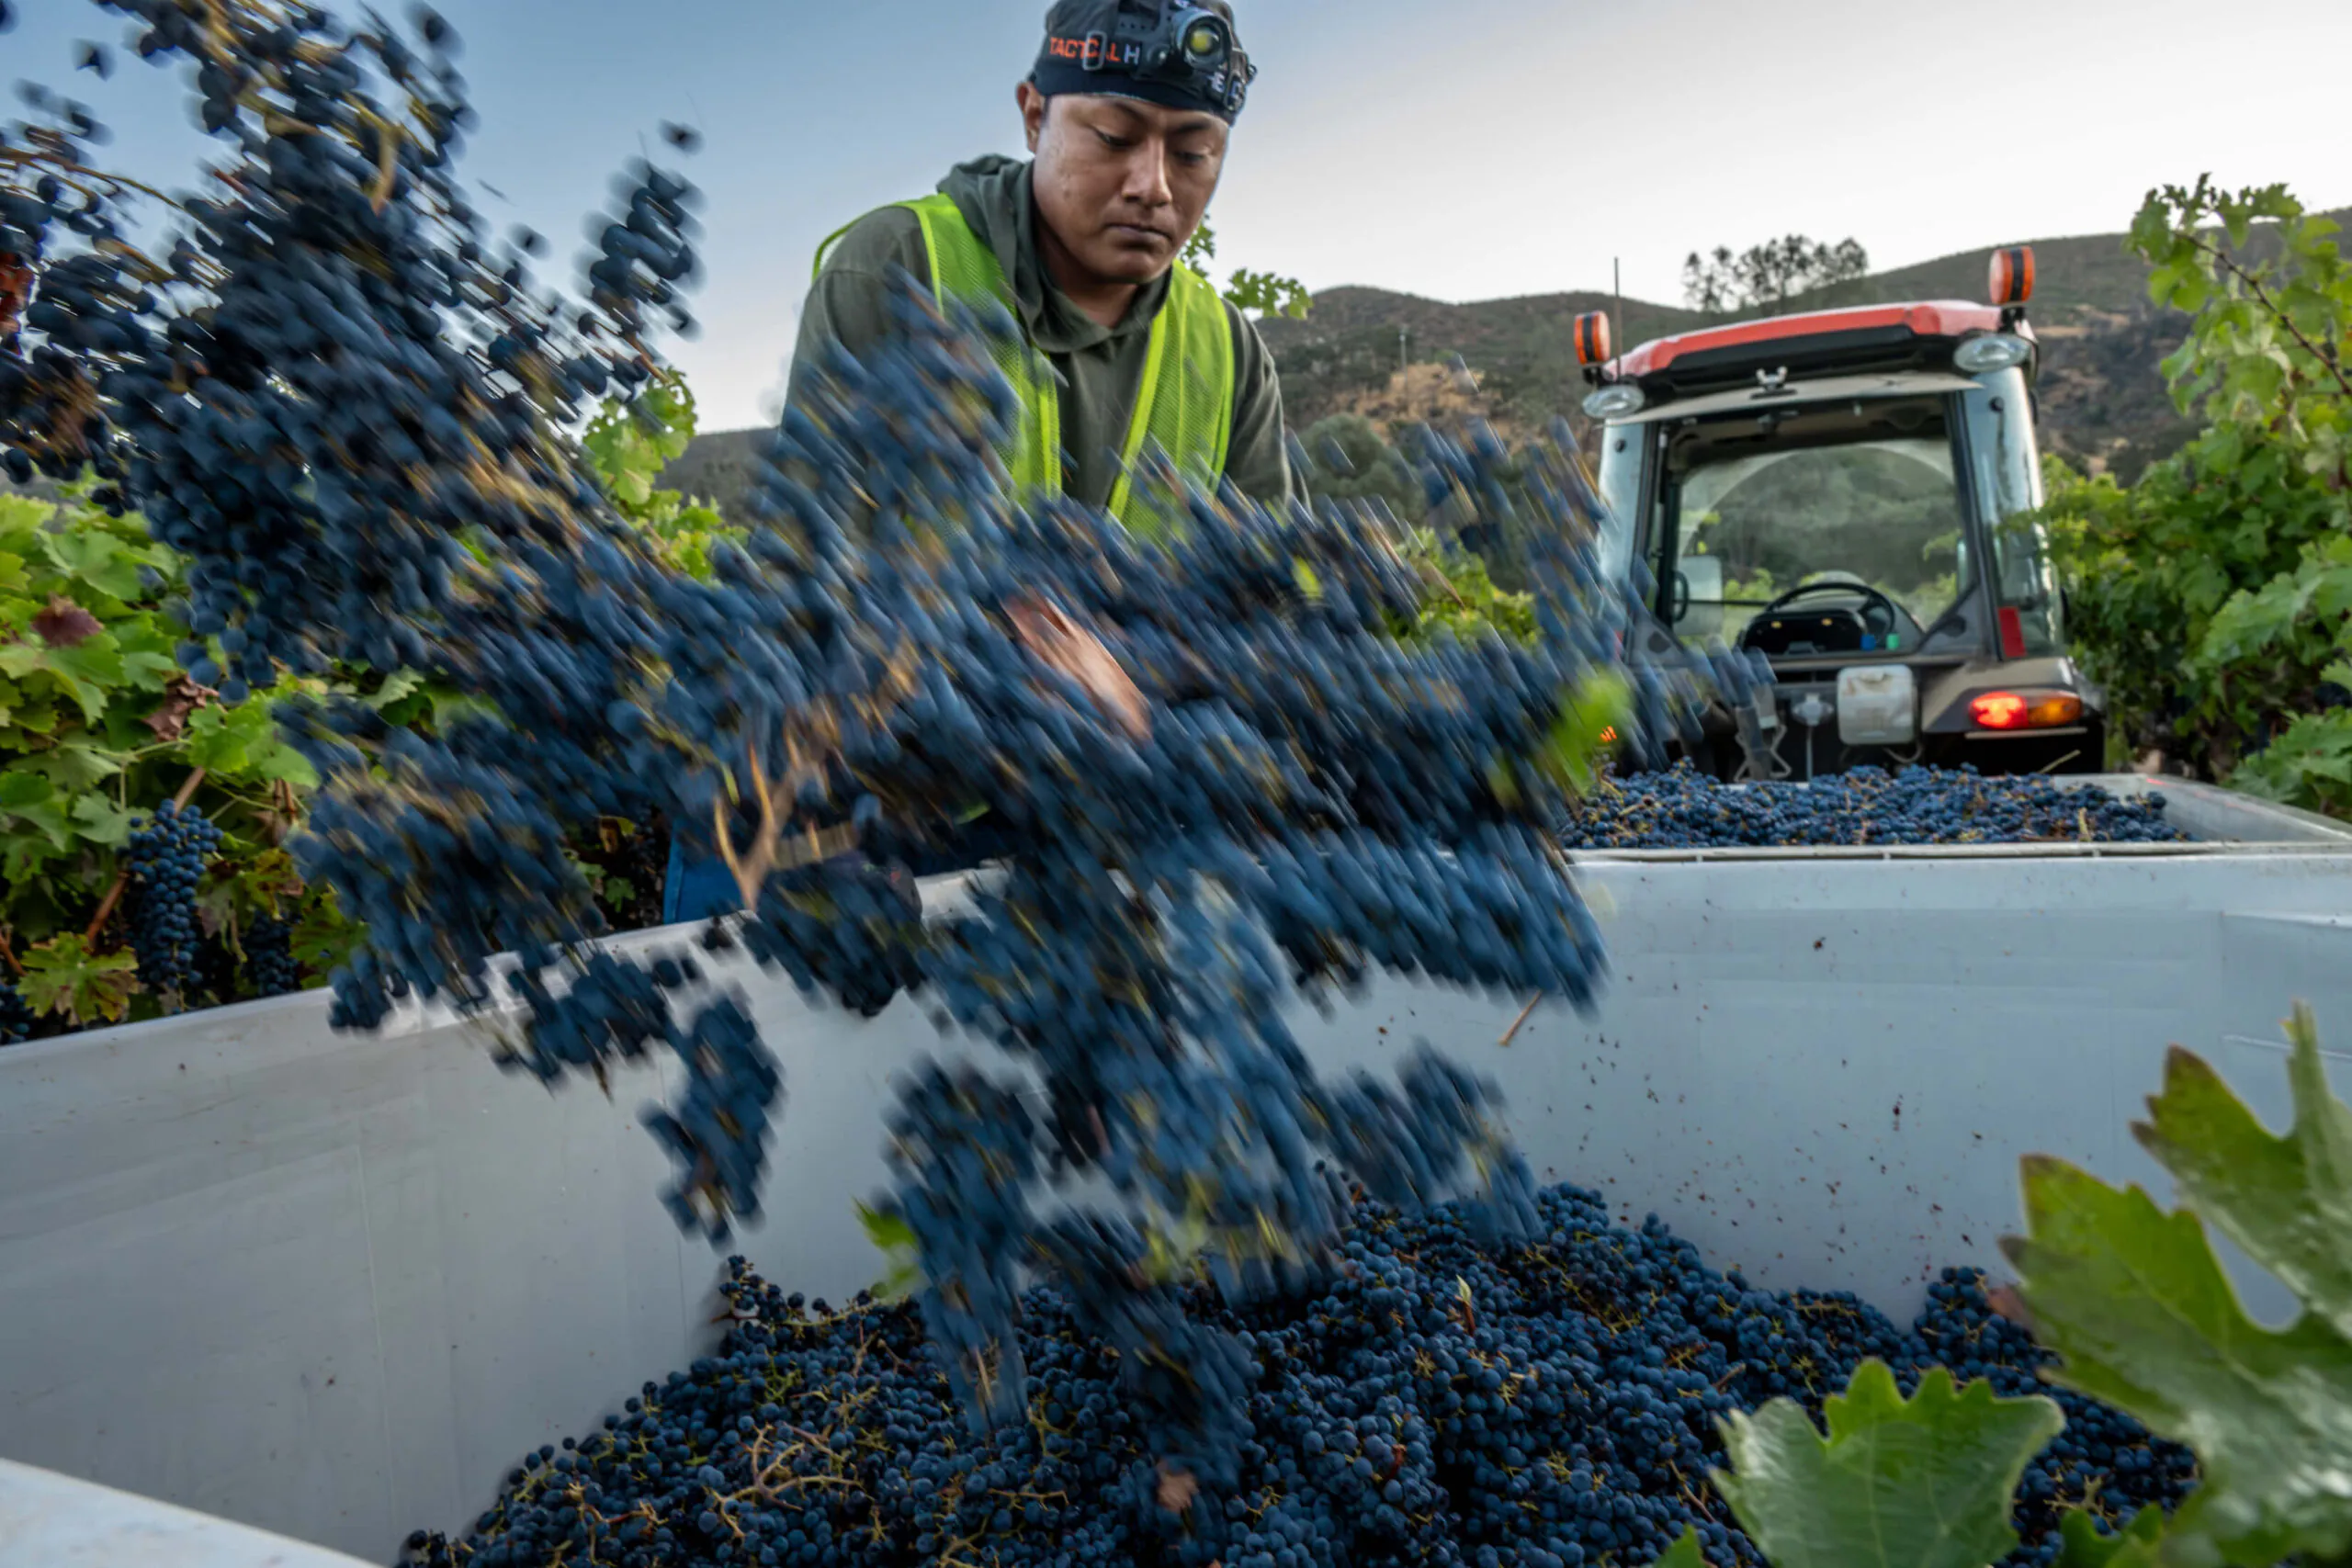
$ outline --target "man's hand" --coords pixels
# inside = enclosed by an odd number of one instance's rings
[[[1148,706],[1138,688],[1099,637],[1056,605],[1035,597],[1024,597],[1008,605],[1017,632],[1026,646],[1043,660],[1077,682],[1137,741],[1149,736]]]

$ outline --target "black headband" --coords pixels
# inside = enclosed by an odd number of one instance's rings
[[[1123,96],[1181,110],[1197,110],[1231,124],[1241,108],[1255,71],[1233,30],[1229,8],[1167,0],[1059,0],[1047,17],[1046,34],[1030,81],[1047,96],[1067,95]],[[1182,43],[1195,28],[1206,26],[1225,45],[1200,64],[1185,52]]]

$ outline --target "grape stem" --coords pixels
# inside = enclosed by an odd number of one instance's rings
[[[96,941],[100,931],[114,909],[127,884],[130,868],[126,865],[120,870],[102,898],[84,935],[83,942],[85,949]],[[171,802],[175,812],[185,809],[206,775],[206,768],[198,767],[190,772]]]
[[[5,964],[12,976],[21,977],[24,972],[22,964],[15,954],[7,935],[5,931],[0,931],[0,964]]]
[[[756,910],[768,875],[831,858],[856,847],[857,836],[853,828],[838,827],[822,830],[810,827],[802,844],[788,849],[784,845],[785,823],[756,748],[747,757],[753,788],[760,808],[760,824],[745,851],[738,852],[729,828],[723,801],[713,801],[714,833],[723,862],[735,879],[747,909]]]
[[[1532,995],[1498,1041],[1498,1046],[1506,1048],[1511,1045],[1517,1034],[1544,997],[1544,992],[1539,991]]]

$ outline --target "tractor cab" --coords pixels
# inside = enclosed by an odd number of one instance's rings
[[[1941,301],[1832,310],[1712,326],[1611,355],[1605,315],[1579,317],[1575,342],[1591,391],[1583,407],[1600,427],[1600,483],[1613,517],[1605,547],[1611,570],[1640,587],[1655,623],[1638,631],[1653,658],[1700,652],[1715,639],[1768,660],[1776,682],[1764,758],[1747,755],[1728,712],[1713,716],[1692,761],[1721,776],[1808,777],[1860,764],[1973,764],[1986,773],[2098,771],[2104,763],[2104,702],[2067,656],[2061,599],[2035,513],[2042,500],[2032,392],[2039,349],[2025,313],[2034,283],[2031,251],[2020,246],[1994,254],[1987,304]]]

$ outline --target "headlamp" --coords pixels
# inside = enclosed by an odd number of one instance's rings
[[[1185,66],[1193,72],[1211,73],[1224,67],[1232,51],[1233,37],[1229,24],[1215,13],[1199,9],[1180,11],[1174,19],[1179,52]]]
[[[1083,62],[1090,71],[1124,69],[1138,78],[1178,85],[1222,106],[1229,117],[1240,110],[1257,70],[1238,45],[1231,22],[1217,10],[1160,1],[1151,20],[1140,24],[1135,13],[1148,8],[1122,5],[1123,15],[1114,33],[1091,35]]]

